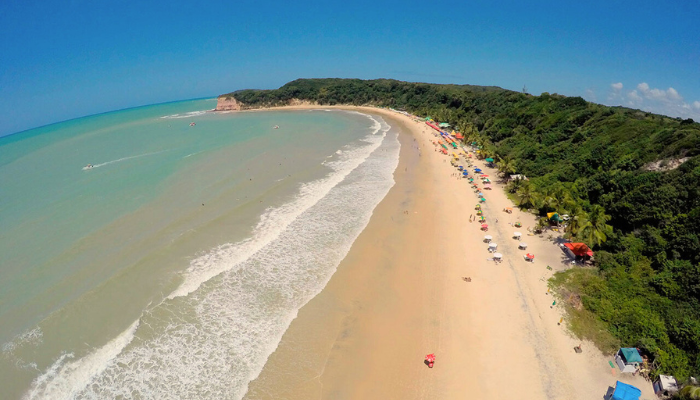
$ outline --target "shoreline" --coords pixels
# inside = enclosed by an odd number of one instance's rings
[[[462,399],[465,394],[478,399],[512,399],[514,390],[530,399],[586,399],[602,397],[617,379],[640,387],[644,398],[654,398],[649,382],[611,370],[606,357],[589,343],[583,342],[583,355],[572,351],[580,343],[558,324],[563,312],[550,304],[554,299],[547,292],[547,280],[554,272],[544,268],[550,264],[554,270],[565,269],[561,251],[552,241],[536,236],[524,236],[537,262],[525,263],[512,235],[514,220],[523,221],[523,233],[537,218],[514,208],[513,215],[500,212],[505,207],[513,207],[499,183],[485,193],[484,213],[505,262],[493,265],[478,224],[468,222],[478,200],[467,182],[455,176],[447,157],[433,150],[431,128],[390,110],[367,107],[299,105],[257,110],[342,109],[380,115],[393,127],[399,129],[400,157],[394,176],[395,184],[375,209],[370,221],[322,292],[301,309],[257,378],[250,382],[246,399],[367,398],[421,398]],[[434,369],[429,369],[421,362],[428,352],[438,356]],[[496,171],[475,160],[474,165],[493,175]]]

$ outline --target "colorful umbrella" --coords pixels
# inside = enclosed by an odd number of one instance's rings
[[[425,360],[429,362],[435,362],[436,357],[435,356],[435,355],[431,353],[431,354],[426,355]]]
[[[488,228],[488,225],[487,224],[483,224],[482,223],[481,228]]]
[[[527,253],[526,256],[527,259],[533,260],[535,256],[534,255],[534,254]]]

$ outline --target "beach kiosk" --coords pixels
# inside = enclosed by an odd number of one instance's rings
[[[679,391],[679,387],[677,381],[673,376],[663,375],[659,375],[659,377],[653,384],[654,392],[659,396],[670,396]]]
[[[635,372],[643,361],[637,349],[635,348],[620,348],[620,349],[615,356],[615,361],[622,373],[631,373]]]
[[[634,386],[618,381],[617,380],[615,388],[612,394],[609,398],[609,400],[639,400],[642,391]]]
[[[585,261],[589,259],[593,256],[594,252],[584,243],[564,243],[564,247],[569,256],[574,259],[578,261]]]

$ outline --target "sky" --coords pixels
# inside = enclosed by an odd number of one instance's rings
[[[273,89],[297,78],[333,77],[370,79],[387,78],[420,82],[490,85],[537,94],[545,92],[581,97],[597,103],[625,106],[700,121],[700,0],[649,1],[457,1],[245,1],[179,1],[78,0],[64,1],[2,0],[0,10],[0,136],[72,118],[136,106],[217,95],[245,88]]]

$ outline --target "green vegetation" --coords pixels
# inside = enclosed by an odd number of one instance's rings
[[[583,241],[596,250],[596,268],[576,268],[557,275],[552,281],[563,298],[570,299],[570,325],[575,333],[593,340],[605,351],[619,345],[642,347],[656,357],[660,373],[675,374],[680,380],[700,373],[700,124],[636,110],[592,104],[580,98],[545,93],[536,96],[490,87],[410,83],[391,80],[372,80],[311,79],[293,81],[274,91],[245,90],[228,94],[249,107],[284,105],[294,98],[330,105],[337,104],[371,105],[401,109],[420,116],[431,115],[436,121],[449,123],[465,135],[465,141],[480,146],[484,157],[493,157],[501,175],[519,173],[529,177],[529,181],[515,180],[507,188],[521,206],[543,216],[551,210],[571,216],[566,234],[574,240]],[[670,168],[675,159],[685,161],[675,168]]]

